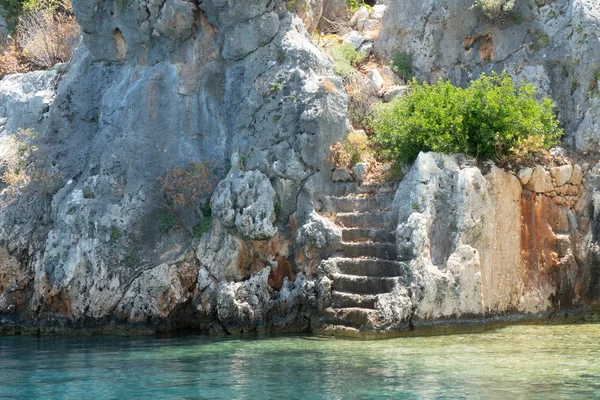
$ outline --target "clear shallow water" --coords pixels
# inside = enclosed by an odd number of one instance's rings
[[[436,398],[529,399],[600,398],[600,325],[528,326],[511,327],[480,334],[370,341],[331,340],[312,337],[285,337],[254,339],[219,339],[202,336],[189,336],[172,338],[68,337],[0,337],[0,398],[105,399],[166,398],[245,399],[373,399],[390,398],[399,399]]]

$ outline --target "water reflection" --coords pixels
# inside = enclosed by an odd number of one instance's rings
[[[117,398],[296,399],[400,398],[405,399],[436,398],[516,398],[539,399],[600,397],[600,325],[546,327],[513,327],[483,334],[364,342],[296,337],[239,340],[193,336],[171,338],[57,337],[0,337],[0,398],[112,399]]]

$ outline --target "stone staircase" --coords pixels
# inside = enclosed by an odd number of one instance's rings
[[[376,306],[378,295],[391,292],[396,285],[404,282],[407,275],[407,262],[398,259],[395,237],[395,219],[392,215],[391,208],[397,185],[392,183],[361,185],[354,183],[334,183],[332,193],[322,199],[323,205],[321,213],[334,221],[342,229],[342,242],[337,251],[329,258],[322,262],[322,269],[331,281],[331,301],[326,308],[322,310],[316,324],[317,331],[322,334],[361,336],[376,329],[378,317]]]

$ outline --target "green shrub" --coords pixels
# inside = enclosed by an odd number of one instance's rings
[[[376,133],[373,139],[383,159],[406,163],[412,162],[421,151],[433,151],[445,153],[466,153],[480,158],[501,161],[509,159],[521,159],[556,145],[562,134],[558,120],[552,112],[553,104],[549,98],[539,103],[534,98],[535,87],[527,83],[517,87],[506,73],[499,75],[494,73],[490,76],[483,75],[466,89],[454,86],[448,81],[439,80],[437,84],[431,85],[413,80],[408,95],[376,108],[372,124]]]
[[[393,55],[390,65],[390,67],[394,73],[395,73],[402,79],[406,81],[410,81],[414,77],[413,68],[413,58],[411,54],[405,52],[401,53],[397,53]]]
[[[481,12],[487,18],[491,21],[501,21],[505,18],[512,13],[515,4],[515,0],[474,0],[473,7]]]
[[[347,43],[334,47],[331,51],[331,55],[334,60],[334,72],[342,78],[347,78],[355,72],[355,67],[364,61],[366,57],[365,54],[356,50],[353,45]]]
[[[178,217],[173,210],[169,209],[160,210],[158,214],[158,219],[160,223],[160,231],[164,234],[168,234],[179,225],[178,221]]]
[[[110,238],[110,240],[114,242],[115,241],[119,240],[122,236],[122,234],[120,230],[116,227],[111,227]]]
[[[210,231],[212,224],[212,217],[208,217],[208,218],[204,217],[206,218],[202,218],[199,222],[195,224],[193,228],[194,230],[194,234],[196,237],[200,237],[204,234]]]
[[[365,7],[370,10],[368,11],[373,11],[373,8],[362,0],[347,0],[347,3],[349,11],[353,13],[357,11],[360,7]]]

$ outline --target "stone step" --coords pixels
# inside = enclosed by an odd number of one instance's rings
[[[333,258],[330,260],[335,260],[335,267],[338,272],[345,275],[370,276],[373,277],[399,277],[406,278],[409,273],[409,265],[405,262],[369,258]]]
[[[341,325],[357,328],[360,328],[365,325],[371,325],[370,319],[376,319],[378,312],[372,309],[358,308],[327,308],[323,312],[326,323]]]
[[[336,273],[331,275],[332,283],[332,289],[338,291],[359,294],[378,294],[389,293],[393,288],[399,278],[383,277],[374,277],[350,275]]]
[[[345,196],[343,197],[327,196],[323,198],[323,212],[363,212],[384,211],[388,211],[391,209],[394,197],[393,194],[386,194],[382,195],[358,196]]]
[[[327,336],[344,337],[351,337],[359,338],[362,336],[360,331],[358,329],[350,327],[344,325],[330,324],[323,324],[322,326],[318,327],[317,332],[321,335]]]
[[[332,307],[337,308],[363,308],[374,309],[377,299],[377,295],[363,295],[352,293],[337,291],[333,290],[331,296],[331,303]]]
[[[365,241],[388,243],[395,243],[396,239],[396,235],[394,230],[384,229],[358,228],[342,228],[342,241],[347,242],[367,242]]]
[[[350,194],[395,194],[398,184],[397,182],[388,182],[376,184],[360,184],[353,182],[346,183],[342,182],[337,182],[332,185],[329,195],[340,197]]]
[[[374,212],[370,213],[337,213],[334,220],[336,224],[346,228],[387,228],[389,229],[393,228],[393,220],[391,212]]]
[[[343,253],[345,257],[352,258],[358,258],[363,257],[376,258],[388,260],[395,260],[397,257],[397,249],[395,243],[380,243],[366,242],[362,243],[350,242],[342,242],[340,245],[339,250]]]

